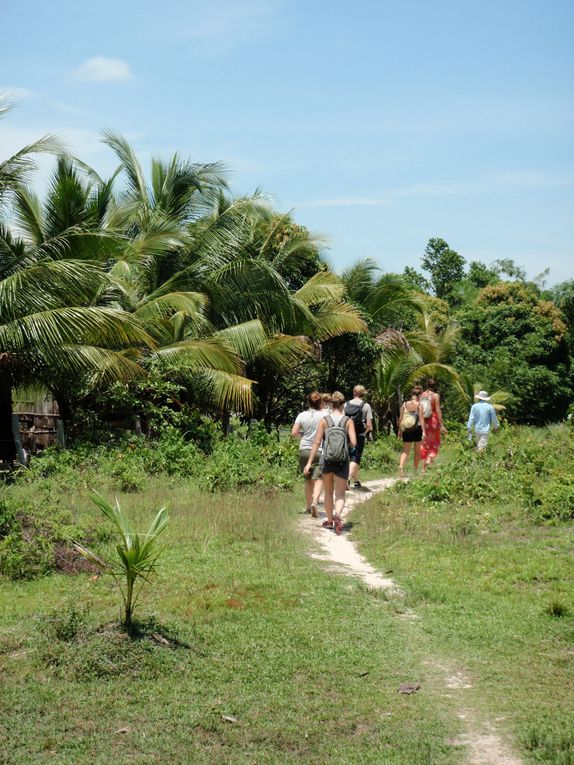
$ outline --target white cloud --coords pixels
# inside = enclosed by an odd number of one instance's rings
[[[315,208],[334,207],[363,207],[370,206],[377,207],[387,205],[389,201],[376,197],[348,197],[344,198],[329,198],[313,200],[298,204],[297,207],[311,207]]]
[[[97,56],[86,60],[81,66],[76,69],[73,74],[75,79],[87,82],[124,82],[132,79],[133,75],[127,62],[121,59],[111,58],[101,56]]]

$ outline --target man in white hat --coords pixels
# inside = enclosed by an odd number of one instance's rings
[[[467,425],[467,429],[470,435],[474,427],[477,450],[482,451],[486,449],[491,428],[495,431],[499,428],[499,422],[494,408],[490,403],[490,397],[486,391],[482,390],[475,395],[477,402],[473,404],[471,408]]]

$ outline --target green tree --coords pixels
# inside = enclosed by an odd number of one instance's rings
[[[446,383],[459,400],[466,402],[467,397],[461,377],[453,365],[448,362],[452,357],[460,331],[459,327],[452,322],[439,329],[427,313],[418,314],[417,328],[404,333],[389,329],[381,333],[376,339],[380,349],[379,359],[375,368],[374,402],[379,415],[381,427],[388,429],[392,426],[396,431],[398,426],[398,418],[404,395],[416,383],[424,383],[426,378],[432,377]]]
[[[565,414],[572,391],[570,379],[570,362],[567,344],[567,327],[559,310],[552,302],[541,299],[538,290],[521,282],[503,282],[483,289],[474,301],[456,313],[462,332],[453,363],[471,379],[483,381],[489,389],[507,390],[512,395],[507,411],[509,417],[518,422],[538,424],[560,420]]]
[[[344,335],[328,340],[322,344],[323,386],[328,390],[340,389],[344,392],[350,394],[354,385],[360,383],[369,388],[373,386],[376,364],[380,354],[380,348],[375,339],[379,333],[390,327],[401,330],[409,323],[410,317],[421,311],[421,302],[401,277],[394,274],[382,273],[375,261],[364,258],[343,271],[341,279],[346,291],[347,299],[363,317],[369,331],[366,336]]]
[[[553,301],[560,310],[566,322],[568,329],[568,338],[571,356],[574,352],[574,279],[565,281],[556,285],[551,289],[547,293],[550,300]]]
[[[493,268],[490,268],[480,261],[470,261],[467,277],[468,282],[475,288],[480,289],[499,281],[499,276],[497,270]]]
[[[455,251],[451,249],[445,240],[438,238],[430,238],[421,261],[422,268],[430,274],[432,287],[436,296],[448,300],[452,300],[455,294],[457,286],[463,280],[465,262],[464,258]]]

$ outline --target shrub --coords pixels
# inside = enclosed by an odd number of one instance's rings
[[[448,461],[434,465],[425,476],[402,489],[417,502],[449,505],[456,509],[477,503],[489,511],[495,507],[500,515],[523,511],[536,523],[556,523],[574,519],[574,480],[570,474],[569,465],[574,464],[574,443],[563,426],[553,426],[546,428],[508,427],[492,437],[486,452],[480,454],[461,443],[451,445]]]

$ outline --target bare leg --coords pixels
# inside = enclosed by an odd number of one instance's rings
[[[314,481],[312,505],[317,506],[320,498],[321,493],[323,489],[323,481],[321,476],[320,478]]]
[[[414,467],[415,473],[418,469],[418,467],[420,462],[421,442],[415,442],[414,445]]]
[[[335,513],[341,517],[345,506],[345,496],[347,488],[347,483],[345,479],[338,476],[335,476],[334,482],[335,486]]]
[[[411,447],[411,443],[407,442],[403,442],[403,449],[400,456],[399,469],[399,474],[401,478],[404,478],[404,468],[409,456]]]
[[[349,479],[351,483],[358,481],[359,468],[359,464],[355,462],[351,461],[350,466],[350,468]]]
[[[305,477],[305,493],[306,509],[308,512],[311,508],[311,506],[313,499],[313,486],[314,482],[312,479]]]
[[[333,522],[333,502],[334,480],[334,474],[328,473],[323,475],[324,493],[324,507],[328,522]]]

